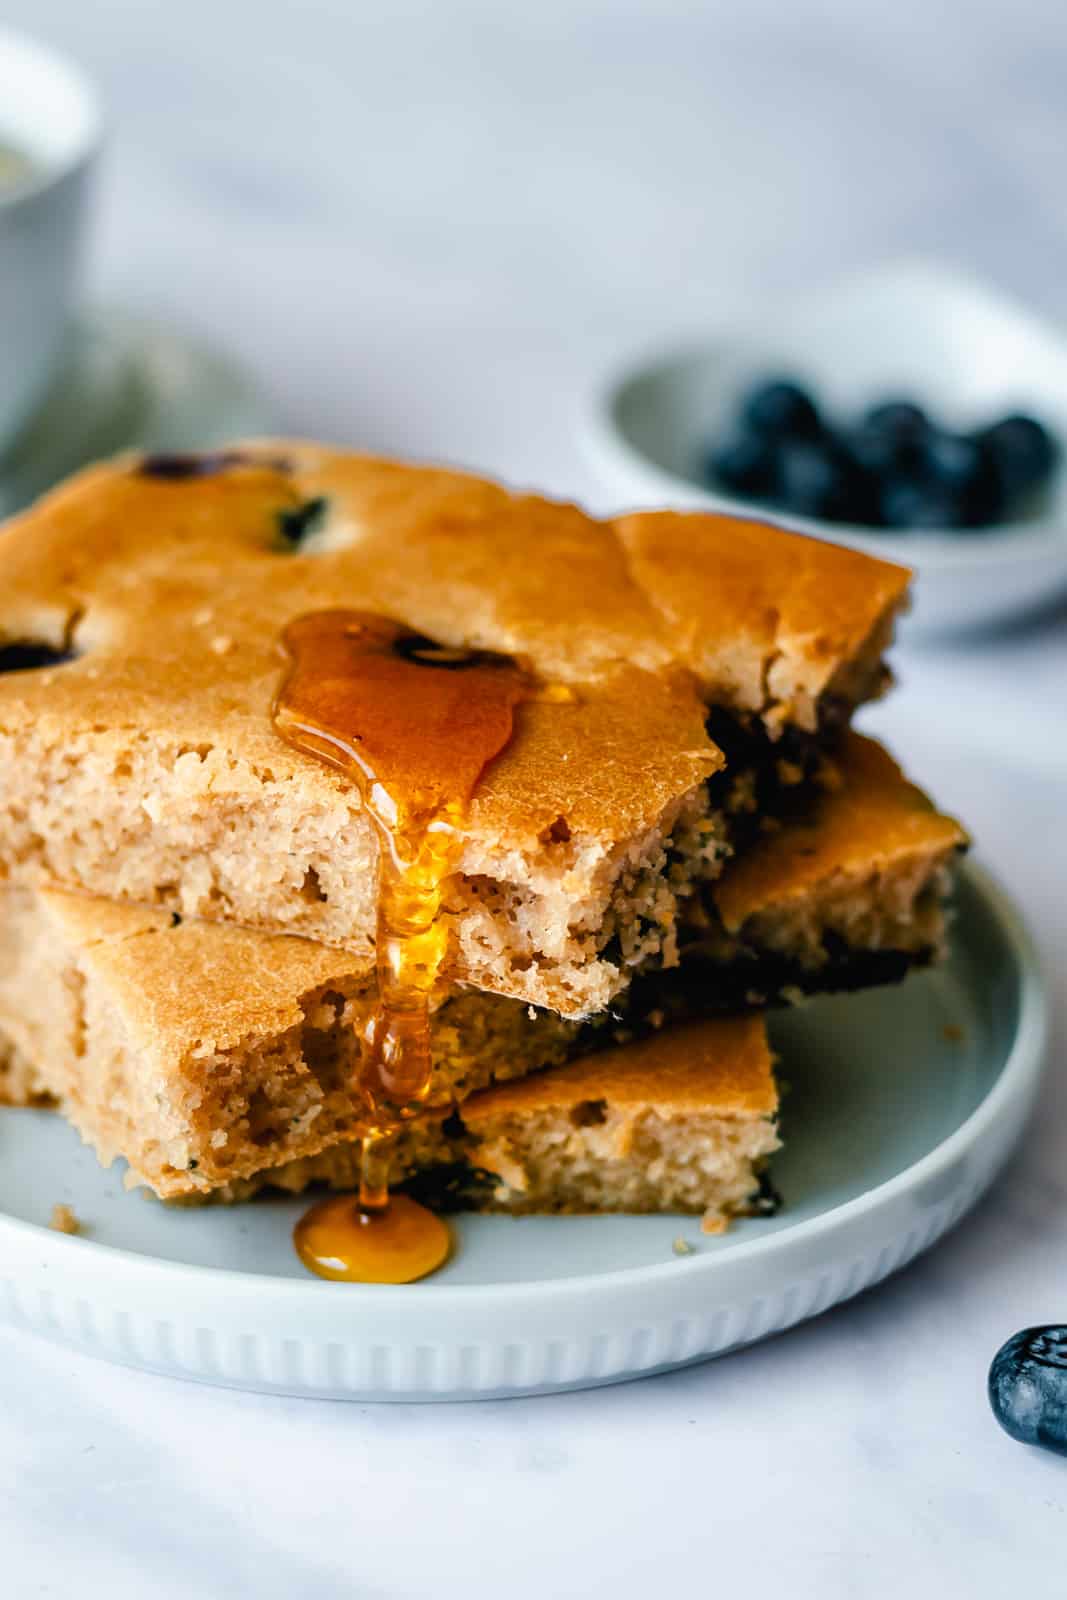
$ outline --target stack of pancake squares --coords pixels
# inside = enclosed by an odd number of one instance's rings
[[[764,524],[712,514],[638,513],[609,522],[454,471],[420,468],[310,445],[268,442],[203,456],[125,458],[84,471],[0,531],[0,1090],[9,1105],[54,1104],[99,1155],[163,1198],[242,1200],[264,1187],[353,1186],[366,1116],[359,1069],[375,1007],[379,840],[359,791],[341,772],[279,738],[271,714],[286,667],[280,640],[293,619],[341,607],[384,618],[444,651],[501,652],[553,690],[518,705],[511,739],[483,771],[466,810],[459,866],[442,889],[448,951],[429,998],[433,1073],[426,1096],[396,1137],[392,1181],[454,1208],[516,1212],[655,1211],[701,1214],[709,1232],[766,1204],[765,1164],[779,1145],[777,1094],[765,1010],[816,993],[892,982],[943,954],[952,864],[966,842],[876,743],[850,730],[853,712],[888,686],[884,655],[908,589],[906,570]]]

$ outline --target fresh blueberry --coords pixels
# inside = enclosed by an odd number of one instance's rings
[[[859,470],[872,477],[881,477],[896,471],[902,465],[907,465],[906,452],[902,452],[896,437],[891,432],[864,424],[852,430],[844,436],[843,443]],[[906,457],[902,463],[902,454]]]
[[[751,432],[735,434],[711,451],[707,461],[707,477],[712,484],[744,496],[757,496],[771,494],[775,480],[775,458],[773,450],[766,440]]]
[[[989,1399],[996,1419],[1010,1436],[1021,1442],[1039,1445],[1060,1454],[1067,1455],[1067,1326],[1044,1326],[1024,1329],[1005,1343],[997,1353],[990,1368],[988,1383]]]
[[[965,512],[962,498],[958,492],[934,481],[908,477],[893,477],[883,484],[880,499],[880,521],[883,526],[899,530],[956,528],[965,525]]]
[[[1003,418],[977,435],[977,441],[989,455],[1000,478],[1005,494],[1010,497],[1038,487],[1047,481],[1056,462],[1058,452],[1056,444],[1047,429],[1034,418],[1024,414],[1014,414]]]
[[[0,646],[0,673],[17,672],[61,665],[75,659],[74,652],[66,649],[58,649],[48,644],[36,642],[15,642]]]
[[[862,419],[862,426],[875,428],[901,439],[908,438],[921,439],[929,426],[929,421],[924,411],[914,402],[901,399],[892,399],[880,402],[867,410]]]
[[[931,427],[927,436],[924,452],[924,479],[958,498],[962,524],[972,527],[991,525],[1001,518],[1005,509],[1003,487],[989,452],[977,438],[957,435]]]
[[[987,460],[983,469],[963,494],[964,525],[974,528],[990,527],[1004,521],[1011,513],[1010,497],[1005,494],[1002,482]]]
[[[857,427],[849,433],[845,442],[852,458],[863,472],[875,477],[883,477],[903,471],[914,471],[920,466],[930,427],[924,413],[909,401],[890,401],[869,409]]]
[[[920,407],[909,401],[896,399],[879,403],[865,413],[853,438],[852,447],[858,459],[870,470],[876,472],[900,471],[915,468],[920,462],[930,425],[926,415]]]
[[[749,428],[767,438],[784,439],[815,439],[822,429],[817,408],[811,396],[797,383],[782,378],[759,383],[749,390],[742,403],[742,418]]]
[[[844,497],[835,508],[832,520],[862,526],[878,526],[881,522],[880,499],[880,487],[874,480],[853,479],[849,481]]]
[[[831,451],[838,472],[838,490],[832,512],[832,519],[859,525],[877,525],[880,520],[881,477],[860,465],[847,447],[847,443],[842,442],[832,446]]]
[[[972,437],[959,435],[931,427],[926,437],[923,451],[925,468],[930,478],[946,488],[969,493],[988,469],[987,464],[988,459],[979,441]]]
[[[295,548],[302,544],[308,536],[322,526],[327,516],[328,504],[327,497],[319,496],[303,502],[296,507],[280,511],[278,515],[279,530],[288,547]]]
[[[845,520],[850,514],[852,484],[849,462],[827,442],[797,442],[783,445],[778,457],[776,498],[786,508],[800,515],[828,520]]]

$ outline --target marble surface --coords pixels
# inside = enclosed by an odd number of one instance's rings
[[[171,317],[246,359],[271,394],[281,427],[470,463],[608,506],[612,488],[589,478],[574,441],[573,410],[595,373],[622,350],[812,287],[845,269],[916,251],[968,265],[1066,319],[1061,154],[1067,133],[1062,77],[1067,15],[1054,1],[904,0],[879,9],[843,1],[541,0],[521,7],[488,0],[315,1],[7,0],[3,18],[71,47],[102,79],[114,128],[91,269],[95,296]],[[1067,611],[1036,625],[949,648],[902,651],[899,694],[866,718],[975,830],[981,855],[1018,894],[1036,930],[1056,997],[1052,1071],[1026,1147],[992,1195],[941,1247],[880,1289],[760,1348],[678,1375],[584,1395],[453,1408],[353,1407],[247,1397],[129,1374],[0,1330],[0,1542],[3,1594],[235,1598],[690,1594],[726,1584],[810,1600],[886,1600],[902,1591],[996,1598],[1062,1571],[1067,1467],[1012,1443],[994,1426],[982,1392],[991,1353],[1018,1326],[1067,1316],[1066,856],[1062,824],[1067,773]]]

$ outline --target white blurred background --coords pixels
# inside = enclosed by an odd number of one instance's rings
[[[1067,8],[1053,0],[893,0],[734,0],[180,0],[5,0],[2,19],[72,50],[101,81],[114,128],[92,261],[97,296],[166,313],[241,352],[274,392],[283,425],[378,446],[450,454],[569,487],[567,440],[543,454],[535,444],[549,419],[527,416],[521,390],[543,375],[571,387],[602,353],[798,295],[853,267],[916,252],[968,266],[1048,312],[1067,318],[1067,215],[1062,173],[1067,149]],[[445,397],[486,350],[486,436]]]

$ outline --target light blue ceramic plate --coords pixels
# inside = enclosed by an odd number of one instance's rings
[[[427,1283],[398,1289],[326,1284],[305,1275],[288,1241],[301,1202],[270,1200],[231,1209],[169,1209],[123,1189],[119,1172],[104,1173],[59,1118],[29,1111],[0,1112],[0,1309],[11,1320],[101,1356],[176,1375],[260,1390],[362,1399],[448,1399],[548,1391],[628,1378],[716,1354],[783,1329],[873,1284],[932,1244],[974,1204],[1010,1152],[1033,1101],[1045,1046],[1045,1002],[1033,952],[1014,909],[984,875],[971,868],[962,877],[954,956],[942,969],[913,977],[904,987],[813,1003],[773,1019],[784,1081],[783,1149],[771,1173],[786,1202],[777,1217],[739,1222],[724,1237],[704,1238],[693,1218],[461,1218],[453,1263]],[[87,1238],[58,1236],[43,1226],[55,1201],[68,1201],[87,1225]],[[694,1247],[691,1255],[674,1256],[671,1244],[680,1234]]]

